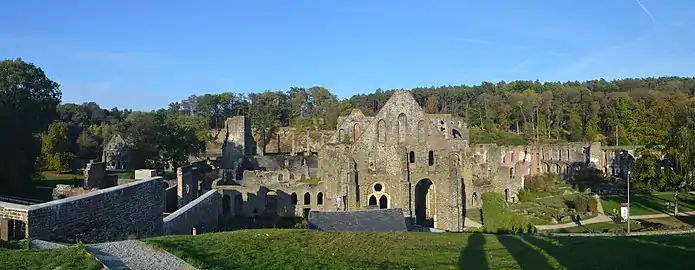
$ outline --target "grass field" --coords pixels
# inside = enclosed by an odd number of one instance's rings
[[[34,179],[33,182],[34,186],[50,186],[54,187],[59,184],[75,185],[79,185],[83,184],[84,176],[82,171],[76,171],[59,173],[55,171],[42,171],[38,179]],[[117,175],[119,179],[126,179],[131,178],[130,172],[119,172],[117,173],[109,173]]]
[[[384,233],[344,232],[326,232],[299,230],[268,230],[248,230],[187,236],[167,236],[144,240],[152,245],[166,250],[201,269],[559,269],[686,269],[690,266],[683,263],[695,257],[695,242],[692,235],[669,236],[621,237],[561,237],[521,236],[482,234]]]
[[[89,254],[83,247],[72,247],[49,250],[26,250],[19,247],[5,243],[0,243],[0,269],[11,269],[15,270],[26,269],[48,269],[46,270],[60,269],[64,270],[69,269],[101,269],[102,267],[100,263],[94,259],[93,255]]]
[[[630,200],[630,215],[637,215],[668,213],[674,212],[672,206],[667,210],[665,203],[669,201],[672,205],[674,201],[673,193],[658,193],[660,194],[648,195],[631,195]],[[614,209],[620,210],[620,203],[627,200],[625,196],[602,196],[601,199],[604,211],[607,214],[611,214]],[[695,210],[695,195],[687,193],[679,193],[679,212],[691,211]]]

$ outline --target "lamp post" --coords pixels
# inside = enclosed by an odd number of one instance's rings
[[[631,173],[628,167],[627,176],[627,233],[629,236],[630,232],[630,173]]]

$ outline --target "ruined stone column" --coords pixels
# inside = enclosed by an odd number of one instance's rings
[[[309,130],[306,130],[306,146],[304,150],[304,155],[306,156],[310,155],[311,152],[310,147],[310,134]]]
[[[292,137],[291,151],[290,155],[293,156],[297,155],[296,154],[296,142],[294,137]]]

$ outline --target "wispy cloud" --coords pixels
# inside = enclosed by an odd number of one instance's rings
[[[642,4],[640,0],[635,0],[637,3],[641,8],[650,18],[653,22],[655,24],[657,23],[654,17],[650,11]]]
[[[458,37],[453,40],[459,41],[478,44],[493,46],[505,48],[533,51],[555,56],[567,57],[572,56],[571,54],[560,52],[549,50],[536,48],[523,45],[513,44],[506,44],[492,41],[488,40],[469,38],[462,37]]]

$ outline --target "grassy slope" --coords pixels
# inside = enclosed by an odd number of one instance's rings
[[[673,207],[667,211],[665,204],[667,202],[673,203],[673,193],[659,193],[661,194],[649,195],[632,195],[630,198],[630,214],[633,215],[656,214],[671,212]],[[612,213],[613,209],[620,210],[620,201],[626,201],[626,197],[622,196],[602,196],[601,199],[604,211],[607,214]],[[679,193],[679,212],[690,211],[695,210],[695,195],[686,193]]]
[[[0,269],[11,269],[15,270],[24,269],[86,269],[101,269],[102,267],[100,263],[94,259],[94,256],[85,251],[83,247],[72,247],[49,250],[23,250],[3,243],[0,247]]]
[[[169,251],[201,269],[461,269],[548,269],[559,268],[582,269],[683,269],[685,261],[691,260],[695,253],[695,243],[693,235],[619,238],[601,237],[569,237],[549,238],[537,236],[509,236],[486,234],[381,233],[345,232],[322,232],[299,230],[246,230],[193,236],[169,236],[147,239],[149,243]]]

